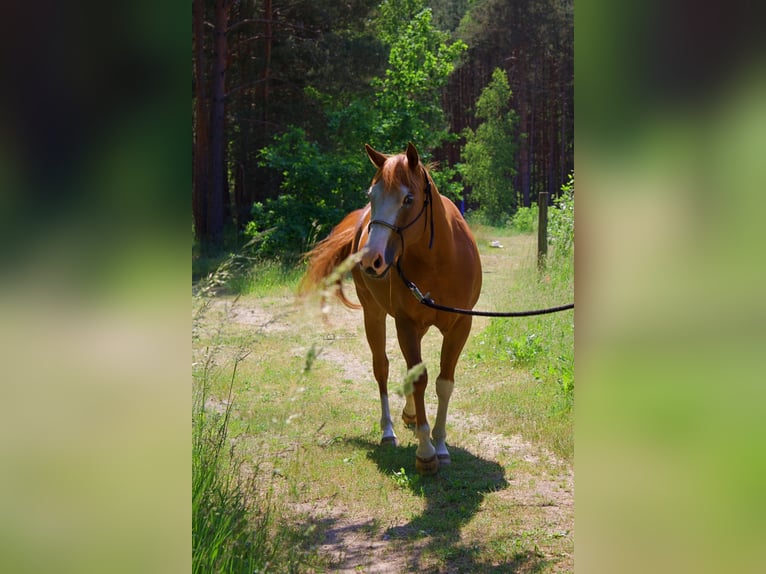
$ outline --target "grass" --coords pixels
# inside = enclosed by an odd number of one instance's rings
[[[192,464],[193,488],[192,511],[193,572],[251,572],[261,568],[270,561],[272,554],[268,538],[272,513],[268,502],[259,508],[251,508],[244,494],[245,489],[239,481],[235,463],[228,454],[228,422],[231,412],[231,403],[226,406],[223,415],[205,408],[205,391],[200,388],[195,404],[193,419],[193,451]]]
[[[265,260],[253,254],[260,237],[256,237],[239,247],[233,253],[222,252],[215,255],[201,254],[193,245],[192,268],[192,280],[195,285],[207,287],[207,291],[201,295],[247,295],[264,296],[278,294],[286,295],[293,293],[303,273],[302,265],[296,265],[289,260]]]
[[[573,542],[563,493],[572,487],[563,466],[548,451],[570,462],[574,380],[571,355],[573,333],[571,312],[548,317],[491,321],[478,318],[459,366],[447,432],[453,463],[434,477],[420,477],[414,470],[415,438],[396,421],[401,446],[389,449],[379,447],[379,404],[359,312],[333,307],[324,324],[316,300],[302,306],[284,298],[296,284],[291,275],[260,273],[256,287],[238,297],[226,294],[210,298],[195,337],[195,386],[205,382],[207,408],[217,407],[223,414],[207,416],[209,421],[227,421],[220,473],[248,496],[233,498],[232,521],[249,532],[269,532],[267,554],[273,571],[322,572],[340,568],[365,569],[364,560],[387,562],[394,571],[507,572],[555,572],[570,569]],[[479,307],[500,310],[538,307],[572,300],[567,288],[537,275],[532,237],[497,228],[479,227],[476,232],[485,266],[485,285]],[[406,373],[390,321],[388,344],[392,411],[397,418],[405,400],[394,393],[405,386]],[[440,335],[430,331],[424,341],[424,359],[432,378],[438,362]],[[254,326],[226,309],[253,309],[279,319]],[[435,415],[435,398],[429,384],[428,404],[431,416]],[[237,499],[252,513],[246,521],[236,519],[242,512]],[[493,239],[505,244],[501,251],[488,246]],[[384,544],[382,550],[370,551],[371,543]],[[214,359],[206,368],[205,349]]]
[[[205,314],[210,310],[210,299],[200,298],[194,320],[195,359],[193,371],[192,454],[192,556],[193,572],[250,573],[276,570],[297,571],[308,565],[319,565],[322,561],[312,552],[301,548],[300,542],[306,538],[307,530],[286,526],[282,508],[274,500],[272,487],[259,471],[258,466],[251,458],[247,465],[231,438],[243,431],[242,418],[233,415],[235,389],[242,386],[237,370],[249,353],[244,344],[237,345],[235,356],[227,361],[222,353],[228,320],[220,321],[213,333],[201,334]],[[236,305],[236,300],[227,306],[227,313]]]
[[[572,427],[574,400],[574,319],[572,310],[559,313],[535,317],[507,319],[494,317],[469,341],[465,353],[473,377],[489,383],[490,393],[477,389],[461,407],[476,413],[489,413],[500,420],[506,429],[520,428],[526,436],[545,446],[559,456],[571,462],[574,449]],[[491,302],[492,309],[511,310],[532,309],[573,302],[573,270],[571,258],[560,258],[553,252],[549,258],[547,268],[542,272],[537,269],[535,242],[529,242],[515,257],[523,262],[512,274],[501,274],[496,265],[505,265],[502,258],[486,247],[492,239],[510,244],[511,237],[503,234],[503,229],[479,228],[476,233],[485,264],[485,289],[499,293]],[[506,290],[490,283],[510,282]]]
[[[227,285],[228,290],[233,294],[252,295],[259,297],[274,295],[289,295],[295,292],[298,282],[304,273],[302,268],[276,261],[259,261],[250,266],[246,271],[231,278]]]

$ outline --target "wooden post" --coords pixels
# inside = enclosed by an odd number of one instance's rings
[[[538,257],[538,269],[543,270],[545,266],[545,259],[547,255],[547,225],[548,219],[547,215],[548,199],[548,192],[539,192],[538,201],[538,209],[539,213],[538,220],[538,247],[537,251]]]

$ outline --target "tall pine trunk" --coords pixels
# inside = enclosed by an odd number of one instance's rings
[[[207,96],[207,80],[205,76],[204,49],[204,9],[203,0],[194,0],[193,11],[195,90],[194,145],[192,205],[195,236],[197,243],[203,247],[207,242],[207,198],[209,194],[210,182],[209,175],[210,157],[208,124],[210,111]]]
[[[262,119],[265,125],[268,120],[269,83],[271,74],[271,57],[273,37],[272,32],[272,19],[273,15],[272,8],[272,0],[265,0],[264,5],[264,37],[265,41],[264,52],[264,66],[262,78]]]
[[[208,196],[207,222],[208,240],[211,246],[215,248],[222,246],[224,218],[224,198],[228,196],[227,190],[228,186],[225,159],[225,86],[226,65],[228,57],[228,47],[226,33],[231,4],[231,0],[217,0],[215,4],[214,35],[214,58],[212,76],[212,97],[210,126],[211,158],[211,184]]]
[[[530,89],[526,63],[527,51],[524,49],[519,50],[518,60],[520,68],[520,86],[518,98],[519,128],[519,176],[522,199],[522,205],[525,207],[531,207],[530,184],[530,157],[531,133],[529,117],[530,106],[529,99]]]

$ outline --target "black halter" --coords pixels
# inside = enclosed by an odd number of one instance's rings
[[[407,224],[403,226],[397,226],[380,219],[371,220],[368,225],[368,233],[373,224],[381,225],[390,229],[397,233],[402,243],[402,249],[404,249],[404,238],[402,232],[415,224],[425,212],[427,207],[430,206],[430,211],[431,229],[430,234],[429,249],[432,248],[434,236],[433,219],[433,204],[430,181],[425,170],[423,170],[425,182],[425,187],[424,191],[425,197],[421,210],[415,218]],[[428,222],[428,216],[426,216],[424,223],[424,232]]]

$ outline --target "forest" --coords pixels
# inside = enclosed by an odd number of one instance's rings
[[[192,70],[193,248],[197,255],[213,255],[255,239],[257,256],[289,259],[306,250],[349,211],[363,205],[373,170],[363,150],[365,142],[386,153],[398,153],[413,141],[424,160],[438,164],[433,176],[441,193],[452,198],[468,216],[492,224],[504,224],[521,206],[530,207],[544,190],[554,199],[573,171],[574,113],[573,4],[572,0],[240,0],[193,0]]]

